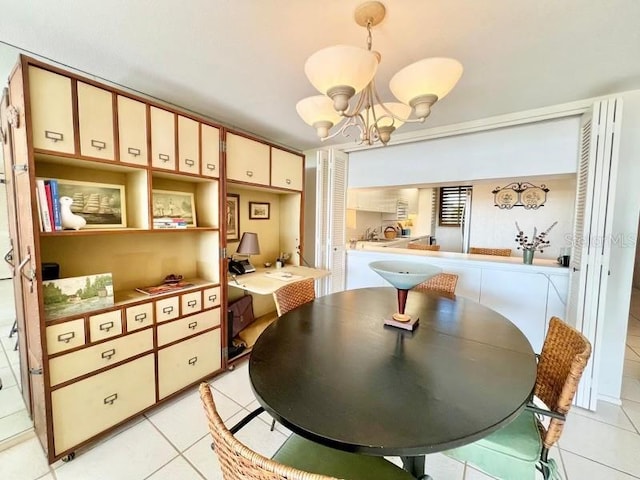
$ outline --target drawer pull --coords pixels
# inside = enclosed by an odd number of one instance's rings
[[[106,322],[102,324],[99,325],[99,330],[107,332],[114,327],[114,322],[112,321],[108,322]]]
[[[141,323],[147,318],[147,314],[145,313],[141,313],[136,315],[135,314],[134,320]]]
[[[91,146],[99,150],[105,149],[106,147],[106,142],[101,141],[92,139],[91,142]]]
[[[213,294],[209,296],[208,299],[210,302],[214,302],[217,298],[217,294]]]
[[[170,156],[166,154],[158,154],[158,158],[162,161],[164,162],[168,162],[170,160]]]
[[[188,360],[188,364],[191,365],[195,365],[197,363],[198,357],[196,356],[194,357],[193,357]]]
[[[64,136],[62,133],[45,130],[45,138],[52,140],[55,142],[63,140]]]
[[[113,394],[108,396],[103,399],[103,402],[105,405],[110,404],[108,405],[113,405],[113,404],[118,397],[118,394],[116,393]]]
[[[198,322],[196,321],[189,323],[188,326],[189,329],[195,330],[195,329],[197,326]]]
[[[75,332],[71,331],[72,332],[68,332],[60,334],[59,334],[57,338],[59,342],[70,343],[68,342],[74,338],[75,338]]]
[[[191,159],[185,159],[184,162],[187,166],[191,167],[195,165],[195,161]]]
[[[115,354],[116,353],[115,349],[112,349],[102,352],[101,357],[104,359],[110,360]]]
[[[187,306],[191,308],[194,308],[196,306],[197,302],[197,300],[193,299],[195,300],[190,300],[187,302]]]
[[[287,178],[286,180],[286,184],[290,185],[291,183],[291,179]]]
[[[247,169],[246,174],[248,177],[252,177],[253,175],[253,171],[248,170]]]
[[[167,314],[171,314],[173,312],[174,308],[173,306],[167,306],[162,309],[162,311],[163,313],[169,315]]]
[[[206,168],[209,170],[216,170],[216,165],[214,164],[206,164]]]
[[[139,156],[141,154],[141,150],[136,148],[129,147],[127,150],[127,152],[131,155],[135,157]]]

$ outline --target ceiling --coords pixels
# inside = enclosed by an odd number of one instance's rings
[[[312,129],[299,118],[294,108],[298,100],[317,93],[303,74],[305,59],[320,48],[336,44],[348,44],[366,47],[366,30],[353,22],[353,13],[360,0],[134,0],[34,0],[28,1],[0,0],[0,64],[7,73],[18,52],[16,48],[188,109],[228,125],[300,151],[322,145]],[[502,0],[383,0],[387,8],[387,18],[373,30],[373,48],[381,53],[382,61],[375,81],[384,100],[393,100],[387,86],[391,76],[405,65],[429,56],[448,56],[458,59],[466,68],[459,83],[449,95],[435,105],[425,124],[406,124],[401,131],[441,126],[640,88],[640,0],[548,0],[526,1]],[[339,136],[332,143],[351,142]]]

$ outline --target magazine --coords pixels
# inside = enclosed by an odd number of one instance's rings
[[[163,283],[159,285],[155,286],[142,287],[136,288],[136,291],[140,292],[147,295],[157,295],[171,292],[196,286],[192,283],[181,281],[180,282],[170,283]]]

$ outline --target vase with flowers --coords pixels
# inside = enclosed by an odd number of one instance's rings
[[[528,264],[532,264],[534,254],[537,250],[543,253],[543,249],[550,247],[550,242],[546,237],[551,230],[558,222],[556,221],[548,228],[540,233],[538,233],[537,228],[534,226],[533,235],[531,238],[524,234],[523,230],[519,227],[518,222],[515,222],[517,233],[515,240],[518,244],[517,249],[523,249],[523,263]]]

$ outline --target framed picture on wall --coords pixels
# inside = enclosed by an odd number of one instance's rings
[[[58,197],[70,197],[73,201],[70,207],[72,213],[82,216],[87,222],[85,228],[104,228],[127,227],[126,212],[125,189],[124,185],[115,185],[91,182],[75,181],[64,179],[57,179]]]
[[[249,202],[249,219],[270,219],[270,203],[266,202]]]
[[[188,227],[196,227],[196,214],[194,197],[194,193],[175,191],[161,190],[153,189],[152,194],[153,214],[154,224],[159,226],[163,221],[171,223],[171,220],[180,219],[180,221]]]
[[[226,200],[226,235],[227,241],[239,241],[240,227],[239,204],[239,195],[228,193]]]

